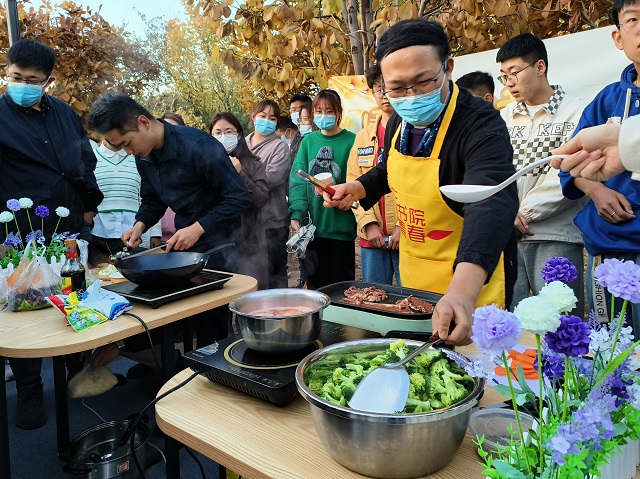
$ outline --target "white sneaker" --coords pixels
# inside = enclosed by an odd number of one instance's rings
[[[7,363],[5,363],[5,374],[4,379],[5,377],[5,382],[9,382],[15,380],[13,372],[9,364]]]

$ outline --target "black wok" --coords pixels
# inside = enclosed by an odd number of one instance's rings
[[[141,286],[152,288],[159,288],[187,282],[200,273],[205,266],[211,255],[236,244],[228,243],[216,247],[204,253],[186,252],[174,252],[154,254],[131,257],[125,257],[117,260],[114,265],[126,279]]]

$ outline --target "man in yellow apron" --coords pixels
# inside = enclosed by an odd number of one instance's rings
[[[452,82],[453,59],[449,57],[448,39],[440,24],[423,20],[407,20],[394,25],[380,38],[376,55],[382,70],[385,94],[397,113],[389,120],[385,142],[385,160],[354,182],[335,186],[336,194],[332,197],[325,193],[325,206],[349,209],[355,199],[367,210],[383,195],[391,191],[396,199],[398,219],[401,228],[400,255],[401,282],[403,286],[444,294],[435,309],[432,326],[434,332],[451,344],[466,344],[470,342],[472,314],[476,306],[494,303],[503,307],[509,304],[516,273],[516,241],[513,223],[518,207],[516,188],[512,185],[486,200],[465,205],[443,198],[439,190],[442,185],[461,183],[495,185],[513,174],[512,149],[506,127],[498,112],[489,104],[459,88]],[[455,329],[449,334],[450,321],[455,323]]]

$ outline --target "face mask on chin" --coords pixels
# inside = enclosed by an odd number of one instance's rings
[[[237,146],[239,141],[237,135],[233,134],[226,134],[222,135],[213,136],[223,145],[227,153],[231,153]]]
[[[388,97],[389,102],[399,116],[408,123],[414,126],[419,127],[428,126],[436,120],[443,110],[445,105],[441,100],[441,93],[446,77],[439,88],[428,93],[396,98]]]
[[[275,132],[277,124],[276,122],[262,118],[257,118],[254,120],[255,130],[263,136],[268,136]]]
[[[23,107],[29,107],[37,103],[41,98],[43,94],[43,85],[34,85],[21,82],[8,82],[7,93],[15,103]]]

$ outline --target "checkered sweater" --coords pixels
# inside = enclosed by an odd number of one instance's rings
[[[571,138],[579,121],[582,111],[587,103],[577,98],[566,95],[560,86],[553,86],[555,92],[547,103],[531,117],[525,103],[511,102],[500,112],[507,125],[514,151],[514,166],[519,169],[549,155],[551,150],[559,146]],[[557,170],[546,165],[524,175],[517,180],[518,194],[520,203],[519,212],[523,214],[529,224],[529,230],[534,236],[524,236],[520,241],[558,241],[576,243],[583,243],[582,234],[573,223],[573,219],[585,202],[569,200],[563,195]]]

